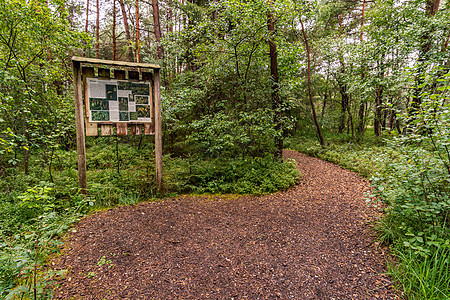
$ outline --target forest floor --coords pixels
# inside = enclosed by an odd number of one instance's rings
[[[299,184],[286,191],[264,196],[186,196],[106,210],[84,218],[67,237],[63,254],[53,262],[55,269],[69,269],[67,275],[59,281],[55,291],[57,299],[319,299],[397,299],[391,280],[386,274],[387,251],[377,243],[372,230],[373,221],[381,215],[379,211],[366,205],[363,194],[370,190],[369,182],[356,174],[330,163],[292,151],[284,151],[284,157],[295,159],[302,174]]]

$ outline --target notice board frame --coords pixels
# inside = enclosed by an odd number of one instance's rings
[[[157,190],[161,192],[163,183],[162,168],[162,133],[161,110],[160,83],[160,66],[155,64],[139,63],[97,59],[72,56],[73,79],[75,110],[75,119],[76,125],[78,174],[80,193],[87,194],[87,174],[86,161],[85,132],[91,132],[93,136],[98,134],[97,123],[89,123],[84,112],[83,87],[82,64],[101,66],[117,67],[127,69],[139,70],[131,71],[134,77],[137,75],[137,79],[139,79],[139,71],[142,70],[152,70],[153,74],[153,98],[154,124],[144,124],[144,132],[150,133],[154,125],[155,143],[155,154]],[[113,123],[109,122],[111,124],[102,124],[102,135],[111,135]],[[120,123],[116,124],[117,133],[127,134],[127,123]],[[138,124],[134,127],[134,134],[142,132]],[[104,76],[109,78],[108,69],[98,69],[99,74],[101,70],[107,74]],[[93,77],[94,73],[92,68],[90,76]],[[125,80],[125,72],[123,74],[121,79]],[[98,77],[103,77],[101,73]]]

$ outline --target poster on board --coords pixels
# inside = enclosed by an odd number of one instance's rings
[[[153,106],[150,90],[151,87],[149,82],[136,82],[116,80],[105,80],[93,78],[87,78],[87,109],[89,112],[89,122],[152,122]]]

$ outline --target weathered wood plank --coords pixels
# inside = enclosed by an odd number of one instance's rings
[[[95,77],[95,71],[93,67],[82,67],[82,77],[84,89],[84,103],[86,110],[85,112],[86,118],[89,118],[89,113],[90,109],[89,106],[89,102],[87,98],[88,94],[87,78],[91,78]]]
[[[88,120],[86,117],[86,126],[85,128],[86,132],[86,136],[98,136],[98,125],[99,124],[95,123],[88,122]]]
[[[155,133],[155,128],[154,123],[144,123],[144,134],[147,135],[154,135]]]
[[[102,124],[101,127],[101,135],[104,136],[108,136],[113,135],[113,125],[106,124]]]
[[[89,113],[90,109],[89,104],[88,93],[87,78],[93,78],[95,75],[95,71],[93,67],[82,67],[82,74],[84,89],[84,94],[85,116],[85,126],[86,136],[98,136],[98,124],[89,122]]]
[[[117,135],[128,135],[128,127],[126,123],[117,123],[116,126]]]
[[[138,124],[129,124],[130,132],[131,135],[141,135],[142,133],[142,126]]]
[[[142,133],[142,126],[140,125],[134,125],[135,133],[135,135],[141,135]]]
[[[77,151],[78,171],[79,185],[81,193],[86,194],[87,192],[87,179],[86,158],[85,137],[83,105],[82,88],[82,76],[80,62],[72,61],[73,71],[73,80],[74,92],[75,112],[76,132],[77,142]]]
[[[74,61],[82,63],[99,64],[115,66],[127,67],[146,68],[158,69],[162,68],[160,66],[156,64],[138,63],[122,61],[105,60],[99,59],[90,58],[82,57],[78,57],[74,56],[73,58],[72,56],[72,61]]]

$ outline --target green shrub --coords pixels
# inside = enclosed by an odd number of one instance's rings
[[[282,162],[269,156],[262,158],[252,158],[248,157],[244,158],[226,159],[196,160],[185,166],[185,183],[181,188],[187,191],[199,193],[227,193],[250,194],[266,194],[289,188],[299,179],[299,172],[293,162]]]
[[[84,198],[77,194],[73,195],[73,202],[78,204],[69,208],[59,203],[55,197],[52,185],[43,182],[39,185],[28,189],[19,196],[15,198],[13,202],[6,202],[0,203],[0,233],[2,237],[0,244],[0,298],[5,299],[30,299],[35,297],[39,299],[48,299],[49,295],[46,287],[50,282],[51,278],[58,273],[42,268],[43,263],[47,258],[61,243],[56,238],[68,229],[70,225],[78,219],[86,210],[87,204]]]
[[[333,139],[334,140],[328,139],[328,143],[324,148],[314,139],[310,137],[295,136],[288,139],[285,144],[286,148],[292,149],[311,156],[320,158],[327,161],[334,163],[352,171],[354,171],[365,177],[369,178],[376,175],[377,171],[383,169],[386,165],[390,163],[391,159],[395,159],[396,155],[396,150],[385,147],[367,143],[366,148],[359,144],[348,142],[347,140]]]
[[[328,139],[329,143],[326,147],[322,147],[311,138],[295,137],[288,141],[289,147],[332,162],[354,171],[370,179],[375,191],[367,200],[373,204],[382,201],[387,204],[384,217],[377,226],[380,240],[390,244],[399,258],[398,266],[391,266],[392,274],[394,278],[412,299],[446,299],[450,297],[448,269],[450,242],[450,212],[449,155],[445,145],[449,139],[449,134],[450,110],[444,107],[439,108],[444,110],[440,113],[438,109],[421,112],[410,126],[411,134],[389,139],[384,146],[377,143],[361,145],[350,143],[344,140]],[[436,128],[423,132],[424,124],[436,118],[434,125],[441,124]]]

